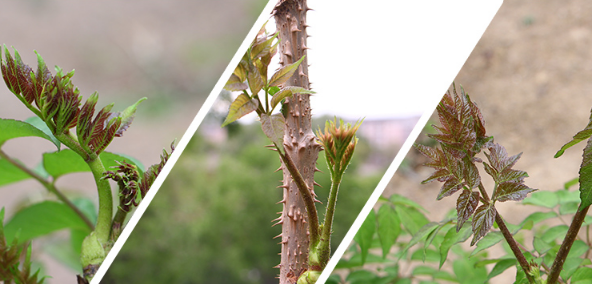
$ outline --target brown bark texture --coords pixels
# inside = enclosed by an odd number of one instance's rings
[[[283,174],[283,211],[278,219],[282,225],[281,244],[280,284],[294,284],[302,272],[308,270],[308,259],[309,235],[306,208],[298,189],[286,167],[282,164]],[[322,147],[315,140],[311,125],[311,112],[309,94],[296,94],[286,100],[284,107],[287,107],[286,127],[284,134],[284,147],[287,153],[293,160],[314,196],[314,176],[318,154]],[[307,54],[306,13],[308,9],[306,0],[280,0],[276,6],[274,12],[276,27],[280,41],[279,45],[280,65],[284,66],[295,62]],[[284,84],[288,86],[297,86],[310,89],[307,58],[305,58],[289,81]]]

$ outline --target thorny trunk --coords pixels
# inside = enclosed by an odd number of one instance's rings
[[[308,269],[308,258],[309,236],[306,208],[298,189],[287,169],[282,164],[283,174],[283,211],[278,219],[282,225],[281,244],[280,284],[288,284],[295,283],[301,273]],[[310,99],[308,94],[295,94],[292,98],[286,99],[287,116],[284,137],[284,147],[295,163],[310,189],[314,189],[314,175],[319,152],[322,148],[315,140],[311,125]],[[281,67],[295,62],[307,53],[306,13],[308,9],[306,0],[280,0],[274,11],[275,19],[280,40],[279,49]],[[302,87],[306,89],[310,89],[307,59],[306,57],[286,85]]]

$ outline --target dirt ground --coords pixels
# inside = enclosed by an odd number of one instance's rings
[[[123,137],[114,140],[107,151],[127,154],[137,158],[146,166],[159,162],[159,155],[175,139],[180,139],[263,8],[267,1],[258,0],[240,1],[233,0],[213,1],[102,1],[94,3],[71,0],[61,1],[26,1],[6,1],[0,10],[0,43],[17,48],[25,63],[36,69],[35,49],[41,54],[54,74],[53,66],[58,65],[66,71],[77,69],[72,81],[80,90],[84,101],[94,90],[100,93],[99,108],[115,101],[114,111],[120,111],[140,98],[150,98],[139,106],[136,119]],[[52,197],[37,182],[25,181],[0,188],[0,207],[6,207],[6,221],[23,205]],[[41,260],[45,269],[41,274],[52,276],[45,283],[75,283],[74,271],[57,262],[44,252],[62,239],[64,234],[35,241],[35,258]],[[32,168],[39,163],[41,153],[56,150],[48,141],[36,138],[19,138],[6,143],[1,149]],[[85,196],[97,199],[91,174],[71,174],[57,181],[57,186],[70,196]],[[5,87],[0,87],[0,117],[24,120],[33,114]]]
[[[572,136],[587,125],[592,105],[592,52],[590,46],[592,39],[592,3],[584,0],[563,1],[549,0],[524,0],[520,1],[505,1],[455,80],[457,84],[462,84],[483,112],[488,134],[495,136],[495,141],[505,146],[510,155],[524,153],[514,168],[527,171],[530,177],[524,181],[528,186],[542,190],[556,190],[562,188],[564,183],[578,176],[584,142],[567,150],[564,156],[554,160],[554,155],[561,146],[570,140]],[[406,158],[413,167],[399,169],[382,195],[389,196],[394,193],[406,196],[430,209],[430,220],[440,220],[446,212],[455,206],[456,196],[435,202],[441,184],[436,182],[426,185],[419,184],[432,173],[432,169],[417,165],[425,161],[413,148]],[[506,202],[497,206],[501,214],[511,221],[514,217],[518,221],[527,214],[525,207]],[[515,270],[509,270],[490,283],[512,283],[515,275]],[[420,141],[425,141],[425,135],[420,134]],[[455,44],[453,39],[443,44]]]

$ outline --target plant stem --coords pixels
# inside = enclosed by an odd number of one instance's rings
[[[324,269],[329,260],[330,256],[330,248],[332,228],[332,223],[334,215],[338,191],[343,175],[343,171],[337,171],[332,179],[332,183],[330,191],[330,194],[326,209],[325,218],[321,235],[319,247],[319,257],[321,269]]]
[[[87,162],[92,172],[97,186],[99,201],[99,210],[95,233],[100,243],[104,243],[108,241],[111,229],[111,222],[113,215],[113,199],[111,189],[108,180],[102,178],[105,170],[101,160],[98,157]]]
[[[533,277],[529,274],[530,268],[528,262],[519,248],[518,244],[513,237],[509,230],[506,226],[505,223],[499,214],[496,210],[495,220],[503,235],[519,263],[524,271],[529,283],[535,283]],[[478,186],[482,196],[487,202],[490,202],[488,195],[482,183]]]
[[[530,267],[527,261],[509,230],[506,226],[503,220],[499,214],[496,209],[495,220],[506,241],[510,247],[516,258],[520,264],[530,284],[531,283],[535,283],[533,277],[529,274],[530,270]]]
[[[62,133],[58,134],[54,134],[58,140],[81,156],[89,166],[94,177],[97,188],[99,200],[99,209],[97,223],[95,227],[95,235],[101,244],[106,243],[109,239],[111,228],[111,222],[113,215],[113,199],[110,185],[108,180],[102,178],[105,171],[106,171],[102,162],[97,154],[93,152],[87,152],[78,142],[74,140],[73,136],[66,133]]]
[[[123,224],[126,218],[127,214],[127,212],[118,207],[118,209],[116,213],[112,223],[110,237],[113,242],[115,242],[118,238],[122,231]]]
[[[310,241],[309,248],[315,248],[319,241],[320,234],[319,233],[319,221],[313,197],[304,179],[288,153],[288,151],[284,155],[276,145],[276,148],[279,154],[295,182],[298,188],[304,202],[306,206],[308,218],[309,226],[310,237]]]
[[[90,220],[61,192],[56,188],[54,184],[46,180],[38,174],[23,165],[17,161],[8,156],[5,152],[0,149],[0,157],[1,157],[27,174],[36,180],[40,183],[50,192],[54,193],[58,198],[61,201],[73,210],[85,223],[91,230],[94,230],[94,226]]]
[[[583,222],[586,216],[590,206],[583,208],[579,208],[574,217],[566,235],[562,244],[556,256],[553,264],[551,268],[551,272],[547,279],[547,284],[555,284],[558,279],[564,263],[571,248],[575,240]]]

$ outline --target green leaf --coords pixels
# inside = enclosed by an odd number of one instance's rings
[[[571,203],[567,203],[561,204],[559,208],[559,212],[561,215],[574,214],[578,211],[578,209],[580,202],[569,202]]]
[[[70,149],[65,149],[60,151],[45,153],[43,155],[43,165],[45,169],[52,177],[57,178],[65,174],[77,172],[83,172],[90,171],[90,168],[87,164],[82,157],[72,150]]]
[[[223,127],[250,113],[254,111],[258,108],[259,104],[257,100],[249,98],[250,97],[244,94],[240,94],[230,106],[228,115],[222,125]]]
[[[583,158],[579,173],[580,189],[580,195],[581,203],[580,208],[582,209],[592,204],[592,139],[589,139],[587,144],[584,149]],[[592,129],[588,130],[592,131]]]
[[[492,246],[498,243],[502,240],[504,239],[502,233],[498,231],[493,231],[495,232],[491,232],[485,236],[478,242],[476,247],[471,254],[471,256],[475,255],[479,252]]]
[[[329,277],[325,283],[328,284],[340,284],[341,282],[341,277],[337,274],[333,274],[329,276]]]
[[[459,283],[484,283],[487,278],[487,271],[485,267],[475,268],[474,263],[476,260],[475,258],[461,257],[453,262],[453,269],[454,273],[458,278]]]
[[[66,149],[56,152],[43,153],[43,165],[45,169],[52,177],[57,178],[66,174],[80,172],[89,172],[90,168],[86,162],[76,153],[70,149]],[[144,166],[139,162],[137,160],[126,155],[117,154],[109,152],[102,152],[99,157],[106,170],[111,170],[112,167],[118,166],[117,161],[121,162],[125,161],[129,163],[137,166],[141,173],[144,171]]]
[[[559,190],[555,192],[556,195],[559,200],[559,204],[572,203],[579,203],[580,201],[580,195],[579,191]]]
[[[51,201],[46,201],[34,204],[16,213],[10,221],[5,225],[5,232],[7,241],[11,242],[17,232],[19,231],[19,242],[22,243],[37,237],[45,235],[59,230],[68,228],[73,229],[85,230],[90,234],[90,230],[88,227],[71,208],[62,203]]]
[[[31,178],[31,176],[26,173],[19,168],[15,166],[7,160],[4,159],[0,159],[0,187],[8,184],[17,182]],[[16,162],[20,163],[19,161]]]
[[[491,271],[487,277],[487,281],[498,275],[502,273],[509,268],[514,266],[515,264],[516,266],[516,259],[503,259],[496,263],[496,264]]]
[[[378,276],[372,272],[371,272],[367,270],[357,270],[352,272],[346,277],[346,281],[351,284],[360,283],[360,284],[365,283],[370,283],[378,278]]]
[[[585,242],[580,240],[575,240],[572,246],[572,247],[569,252],[567,257],[570,258],[570,257],[577,258],[578,258],[585,254],[590,248]]]
[[[555,207],[558,203],[559,202],[558,197],[555,192],[549,191],[538,191],[533,193],[522,201],[523,204],[533,205],[538,206],[540,206],[551,209]]]
[[[575,272],[583,261],[581,258],[574,257],[570,257],[568,256],[565,260],[562,270],[560,273],[560,277],[564,279],[569,279]]]
[[[441,268],[447,258],[450,248],[455,244],[460,243],[466,241],[470,237],[472,233],[470,224],[466,223],[457,234],[455,227],[449,229],[445,236],[443,241],[440,247],[440,263],[439,267]]]
[[[559,226],[552,227],[545,231],[541,237],[541,239],[547,243],[549,243],[557,239],[563,239],[569,229],[567,225],[557,225]]]
[[[422,206],[415,202],[401,195],[397,194],[393,194],[389,199],[394,205],[403,205],[405,206],[414,208],[420,211],[426,212],[427,213],[428,211],[422,207]]]
[[[291,64],[285,66],[281,68],[276,72],[274,73],[269,81],[269,86],[279,86],[283,84],[291,78],[294,73],[298,68],[298,67],[305,57],[306,56],[302,56],[299,60]]]
[[[378,224],[378,229],[377,233],[381,244],[383,255],[383,259],[388,254],[392,246],[396,241],[401,231],[401,226],[400,221],[397,216],[395,209],[388,204],[383,204],[380,208],[378,212],[377,220]]]
[[[291,86],[287,86],[278,91],[278,92],[274,93],[272,98],[270,102],[272,111],[283,99],[290,97],[294,94],[314,94],[315,92],[301,87]]]
[[[355,236],[354,239],[360,247],[361,251],[362,265],[365,263],[369,248],[371,247],[373,236],[375,232],[376,224],[376,216],[374,210],[371,210],[369,214],[361,226],[359,230]]]
[[[592,268],[588,267],[579,267],[573,274],[571,278],[572,284],[578,283],[579,284],[588,283],[592,283]]]
[[[44,251],[52,257],[60,262],[60,263],[64,264],[69,268],[79,273],[82,272],[80,261],[80,248],[78,252],[74,250],[71,245],[63,240],[58,241],[49,243],[44,246]]]
[[[580,131],[575,135],[574,135],[573,139],[561,147],[561,149],[556,153],[554,157],[557,158],[561,156],[564,152],[567,149],[575,145],[584,140],[589,138],[592,134],[592,115],[589,123],[584,130]]]
[[[550,250],[553,246],[543,240],[542,238],[534,237],[533,240],[533,246],[535,249],[539,254],[539,255],[543,255]]]
[[[569,181],[564,184],[564,189],[567,190],[571,187],[579,183],[579,177],[578,179],[577,177]]]
[[[437,271],[435,268],[427,266],[420,265],[420,266],[415,267],[412,272],[411,275],[415,276],[422,275],[426,275],[430,276],[436,273]]]
[[[559,216],[554,211],[550,211],[548,212],[535,212],[526,217],[520,224],[522,226],[527,222],[529,221],[533,221],[531,222],[536,223],[552,218]]]
[[[26,118],[25,122],[29,123],[43,132],[48,136],[49,136],[51,141],[57,146],[58,150],[60,149],[61,143],[53,134],[52,132],[44,121],[40,118],[36,116]]]
[[[402,251],[405,252],[410,248],[416,244],[421,240],[424,239],[424,238],[438,227],[439,223],[435,222],[430,222],[419,229],[417,233],[412,236],[412,238]]]
[[[96,223],[97,219],[98,210],[92,200],[88,198],[76,198],[71,200],[74,205],[89,219],[92,224]]]
[[[285,119],[282,114],[274,114],[270,116],[262,112],[261,117],[261,123],[262,129],[265,134],[275,145],[281,149],[283,149],[283,143],[285,123]]]
[[[395,210],[403,226],[411,235],[415,235],[419,231],[421,227],[428,223],[429,223],[428,219],[420,212],[416,209],[411,207],[399,206],[395,206]]]
[[[125,109],[119,116],[120,118],[121,116],[121,123],[115,135],[119,137],[122,136],[123,132],[129,128],[129,127],[133,121],[134,117],[137,110],[137,106],[148,98],[144,97],[140,99],[137,102],[130,106]]]
[[[7,141],[14,138],[25,137],[40,137],[50,141],[55,144],[58,150],[60,146],[59,142],[53,141],[51,137],[41,130],[34,126],[29,123],[22,121],[10,119],[4,119],[0,118],[0,145],[4,144]]]

